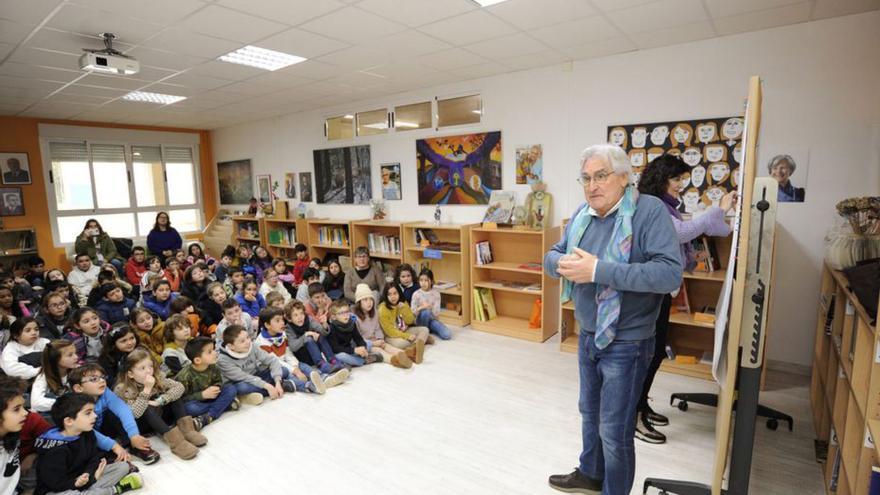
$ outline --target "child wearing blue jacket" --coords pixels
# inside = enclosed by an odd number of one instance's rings
[[[163,279],[156,282],[152,289],[152,294],[145,295],[143,298],[143,306],[157,315],[163,321],[169,317],[171,303],[178,297],[179,293],[172,292],[170,282]]]
[[[117,322],[122,321],[128,321],[130,313],[134,308],[136,304],[134,300],[125,297],[121,287],[115,283],[108,283],[100,287],[102,295],[102,299],[96,304],[95,308],[102,320],[112,325]]]
[[[259,313],[266,305],[264,297],[258,293],[258,286],[256,282],[252,280],[244,281],[241,292],[235,295],[235,298],[241,307],[242,310],[256,320],[259,316]]]

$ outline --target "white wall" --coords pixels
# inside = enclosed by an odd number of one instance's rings
[[[372,145],[374,195],[378,195],[380,162],[401,162],[404,200],[388,203],[391,220],[430,220],[434,207],[417,205],[414,140],[418,137],[464,133],[479,130],[502,130],[504,156],[503,189],[515,191],[522,202],[528,187],[514,185],[514,147],[541,142],[544,147],[544,172],[549,191],[554,195],[553,220],[557,224],[584,199],[575,181],[578,152],[587,145],[604,141],[607,124],[692,119],[742,114],[748,77],[756,73],[763,78],[764,99],[760,142],[774,149],[810,149],[810,171],[805,204],[783,206],[778,216],[777,273],[773,301],[768,358],[805,365],[810,365],[824,233],[835,217],[834,204],[844,197],[879,193],[880,184],[877,128],[880,118],[880,11],[574,63],[573,71],[558,66],[503,75],[418,91],[360,104],[284,116],[214,131],[212,140],[215,161],[252,158],[255,174],[270,173],[280,182],[285,172],[312,171],[312,150],[351,144],[347,141],[325,142],[321,127],[325,116],[427,99],[436,96],[476,90],[483,95],[485,111],[483,124],[438,132],[419,131],[353,140]],[[369,206],[309,205],[314,216],[354,219],[369,216]],[[444,206],[444,221],[468,222],[481,220],[484,207]],[[762,167],[769,157],[759,156]]]

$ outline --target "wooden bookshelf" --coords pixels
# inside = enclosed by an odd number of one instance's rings
[[[353,221],[351,225],[352,233],[352,244],[355,249],[362,246],[368,248],[371,258],[388,264],[394,267],[403,262],[403,222],[370,220]],[[379,235],[389,239],[396,239],[396,245],[392,246],[390,242],[384,245],[378,241]],[[370,237],[373,236],[374,244],[370,244]]]
[[[438,289],[441,294],[441,309],[440,319],[446,323],[458,326],[465,326],[471,322],[471,294],[464,291],[469,287],[470,275],[468,248],[470,241],[470,229],[476,225],[441,224],[437,225],[430,223],[415,222],[403,224],[403,260],[415,268],[417,274],[426,263],[433,272],[436,282],[453,282],[457,286],[446,289]],[[438,241],[444,245],[458,244],[459,251],[450,248],[435,250],[439,252],[440,259],[424,257],[426,247],[416,243],[416,230],[425,231],[430,229],[437,237]]]
[[[308,245],[308,223],[306,219],[282,219],[266,218],[263,220],[266,242],[265,246],[273,258],[282,258],[290,260],[295,258],[294,248],[297,243]],[[273,231],[283,231],[286,233],[279,239],[273,239]]]
[[[350,260],[352,253],[350,220],[340,220],[321,218],[319,219],[307,219],[307,244],[309,248],[309,258],[317,257],[321,259],[326,263],[328,256],[345,256]],[[342,241],[324,240],[323,243],[319,234],[322,228],[339,228],[344,234]]]
[[[833,493],[832,479],[837,478],[836,494],[868,493],[872,467],[880,462],[880,450],[877,443],[880,433],[880,356],[876,351],[880,346],[876,326],[850,288],[848,280],[842,273],[825,265],[823,269],[814,342],[814,353],[810,394],[814,425],[818,441],[828,444],[828,454],[822,465],[826,493]],[[834,462],[839,455],[839,463]]]
[[[238,247],[240,244],[245,243],[252,247],[260,244],[265,245],[266,241],[265,236],[265,231],[264,218],[257,218],[253,216],[234,216],[231,219],[233,223],[231,245]],[[250,233],[244,233],[245,229]]]
[[[470,281],[466,298],[473,300],[474,288],[488,288],[492,290],[497,316],[487,321],[479,321],[471,310],[471,324],[472,329],[538,342],[544,342],[557,331],[559,320],[559,281],[546,275],[542,269],[534,270],[522,266],[529,263],[542,263],[544,254],[559,239],[560,231],[558,227],[542,230],[516,230],[509,228],[486,229],[478,224],[470,227],[469,255]],[[481,265],[477,263],[476,243],[489,240],[493,258],[491,263]],[[529,319],[535,300],[542,300],[541,324],[540,328],[530,328]],[[540,291],[527,290],[522,287],[535,284],[539,284]]]
[[[8,272],[12,272],[13,265],[17,262],[38,254],[36,232],[34,228],[17,228],[0,230],[0,266],[5,266]]]

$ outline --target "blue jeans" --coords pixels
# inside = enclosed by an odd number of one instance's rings
[[[328,291],[327,292],[327,296],[332,300],[336,300],[342,297],[343,297],[343,290],[341,289],[332,289]]]
[[[320,336],[317,342],[310,338],[306,338],[305,345],[306,349],[314,364],[318,365],[323,362],[328,362],[334,360],[334,354],[330,345],[325,336]]]
[[[354,367],[359,367],[365,365],[365,360],[359,356],[355,354],[343,353],[336,353],[335,358],[344,364]],[[372,345],[370,341],[366,341],[366,349],[368,353],[372,350]]]
[[[220,394],[214,400],[203,400],[201,401],[195,400],[185,402],[186,413],[191,416],[199,416],[207,413],[215,420],[220,417],[233,401],[236,396],[236,387],[231,383],[227,383],[222,385]]]
[[[580,456],[579,472],[593,480],[604,480],[602,495],[628,495],[633,485],[635,466],[634,437],[636,409],[648,366],[652,358],[654,349],[654,337],[639,341],[614,341],[604,349],[600,350],[595,346],[593,334],[582,331],[579,338],[579,364],[580,386],[579,408],[582,418],[583,451]]]
[[[247,382],[235,382],[234,384],[237,395],[243,395],[251,393],[259,393],[265,396],[269,395],[265,388],[255,386]],[[306,386],[306,383],[299,380],[289,372],[287,368],[282,367],[282,380],[288,380],[294,383],[297,390],[305,390]],[[260,372],[255,375],[267,383],[274,385],[275,381],[272,377],[269,368]]]
[[[430,310],[425,309],[419,312],[416,318],[416,326],[424,326],[428,328],[430,332],[436,334],[441,340],[450,340],[452,337],[452,333],[446,325],[432,314]]]

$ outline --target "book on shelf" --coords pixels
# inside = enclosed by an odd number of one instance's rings
[[[695,253],[697,261],[695,272],[703,272],[710,273],[720,269],[720,260],[714,240],[710,237],[706,236],[702,236],[690,242]]]
[[[269,244],[274,244],[294,246],[297,242],[296,237],[296,227],[290,227],[288,228],[278,228],[269,230],[268,235],[268,240]]]
[[[671,307],[672,313],[683,313],[687,314],[691,312],[687,291],[686,283],[682,280],[682,284],[679,289],[677,294],[672,298]]]
[[[834,319],[835,307],[836,306],[835,302],[836,294],[831,293],[827,306],[827,311],[824,326],[824,330],[826,335],[831,335],[832,329],[832,324]]]
[[[370,232],[368,235],[368,246],[370,253],[388,254],[395,255],[401,255],[401,244],[399,236],[386,235]]]
[[[318,228],[318,244],[345,247],[349,246],[349,239],[347,229],[340,227],[324,226]]]
[[[523,269],[539,272],[543,270],[543,266],[541,263],[535,262],[526,262],[528,263],[523,263],[518,266],[518,268]]]
[[[457,287],[458,284],[456,282],[448,281],[437,280],[434,285],[434,287],[438,290],[444,290],[451,289]]]
[[[486,321],[485,309],[481,299],[481,294],[479,288],[473,288],[473,296],[474,318],[478,321]]]
[[[480,241],[475,244],[476,260],[476,265],[485,265],[493,262],[493,258],[492,253],[491,246],[489,241]]]
[[[491,320],[497,318],[497,314],[492,290],[488,288],[479,288],[480,298],[483,305],[485,309],[486,313],[487,320]]]
[[[447,242],[441,242],[435,232],[431,229],[414,229],[414,235],[415,245],[427,248],[428,247],[438,250],[460,252],[462,247],[459,243]]]

